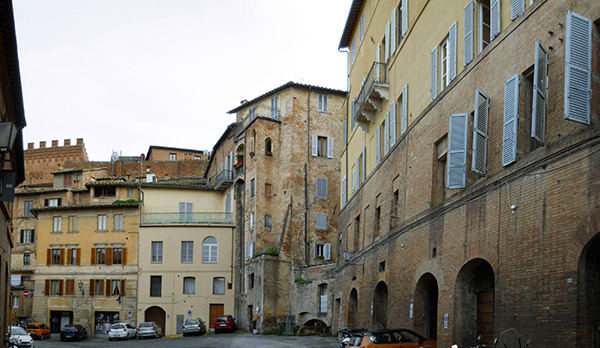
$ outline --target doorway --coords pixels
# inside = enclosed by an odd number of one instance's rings
[[[224,314],[224,304],[210,304],[210,313],[209,317],[210,323],[210,328],[214,328],[214,324],[218,316],[223,316]]]

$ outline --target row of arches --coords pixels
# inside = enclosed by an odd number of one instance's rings
[[[471,344],[477,334],[482,334],[482,342],[492,342],[494,332],[494,299],[495,279],[493,267],[486,261],[482,259],[475,259],[465,264],[458,274],[455,287],[455,299],[454,297],[456,327],[459,331],[457,337],[461,342],[460,346]],[[428,338],[436,339],[438,330],[438,318],[439,288],[437,278],[431,273],[425,273],[420,277],[415,286],[413,299],[409,305],[409,316],[413,323],[413,330]],[[366,325],[387,327],[391,323],[390,318],[397,313],[389,313],[389,293],[388,286],[385,281],[379,281],[373,291],[372,304],[372,316],[370,324],[359,318],[358,313],[359,294],[356,288],[351,289],[348,299],[347,320],[347,325],[353,327]],[[360,300],[365,304],[365,300]]]

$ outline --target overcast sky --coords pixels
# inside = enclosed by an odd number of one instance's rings
[[[13,0],[27,126],[24,130],[24,143],[34,142],[37,149],[40,141],[58,140],[61,147],[64,139],[84,138],[90,160],[109,161],[113,149],[127,156],[137,156],[146,152],[151,145],[210,150],[228,125],[236,120],[226,112],[238,106],[241,100],[254,98],[289,81],[346,90],[346,54],[337,49],[352,0],[51,0]]]

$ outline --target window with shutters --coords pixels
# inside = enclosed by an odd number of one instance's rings
[[[316,197],[318,198],[322,198],[326,199],[328,196],[328,179],[322,178],[317,178],[316,181]]]
[[[75,295],[75,280],[73,279],[66,279],[65,294],[66,295]]]
[[[112,251],[112,264],[122,264],[123,262],[123,248],[113,248]]]
[[[114,280],[110,280],[110,295],[113,296],[120,296],[122,293],[121,284],[122,280],[118,279],[119,280],[112,279]]]
[[[317,213],[316,216],[316,226],[317,230],[327,230],[327,214],[321,213]]]
[[[269,229],[269,231],[272,227],[272,216],[270,215],[265,215],[264,218],[264,225],[265,229]]]
[[[61,263],[62,253],[62,249],[51,249],[51,264],[54,265],[60,265]]]
[[[448,140],[446,135],[445,135],[435,143],[435,156],[436,172],[434,177],[432,202],[437,205],[443,202],[445,198],[446,180],[447,162],[448,144]]]
[[[69,248],[67,252],[67,263],[71,265],[75,265],[79,264],[78,260],[80,259],[80,256],[77,248]]]
[[[61,232],[62,230],[62,218],[60,217],[53,217],[53,232]]]
[[[566,24],[566,54],[564,104],[564,118],[569,120],[588,125],[590,124],[590,103],[592,98],[591,81],[592,53],[592,22],[590,19],[569,11],[567,15]]]
[[[56,198],[52,199],[45,199],[45,206],[52,207],[62,206],[61,205],[61,199],[59,198]]]
[[[468,150],[467,146],[468,136],[469,114],[464,113],[460,114],[452,114],[450,118],[448,138],[447,149],[447,169],[446,188],[451,189],[464,188],[466,184],[466,177],[467,155]],[[443,149],[438,149],[438,151],[443,151]],[[438,153],[438,163],[440,157]]]
[[[397,6],[396,15],[396,37],[398,45],[399,45],[407,31],[408,27],[408,0],[401,0]]]
[[[97,230],[100,231],[106,231],[106,215],[98,215],[97,218]]]
[[[405,84],[402,90],[402,94],[398,97],[395,110],[396,121],[395,130],[396,134],[395,138],[397,139],[399,134],[401,136],[407,130],[408,124],[408,86],[409,85]]]
[[[440,45],[439,52],[440,50],[440,66],[441,78],[440,91],[443,91],[444,89],[450,82],[449,77],[450,66],[449,61],[449,54],[450,50],[448,37],[447,36]]]
[[[106,264],[106,248],[96,248],[96,264]]]
[[[218,245],[217,240],[213,237],[208,237],[204,239],[203,244],[203,257],[202,262],[205,263],[217,263],[218,257]]]
[[[377,135],[379,139],[378,144],[379,158],[378,163],[381,162],[387,153],[389,145],[389,131],[386,124],[386,119],[390,119],[388,115],[387,117],[385,117],[381,124],[378,128],[378,135]]]
[[[21,244],[25,244],[34,243],[35,239],[35,230],[33,229],[24,229],[20,231],[20,242]]]
[[[490,44],[491,40],[491,7],[490,0],[479,0],[478,3],[478,51],[481,52]]]
[[[531,106],[531,132],[532,150],[545,143],[546,110],[548,102],[548,74],[549,56],[546,50],[542,45],[539,39],[536,39],[535,46],[535,59],[533,71],[531,91],[532,99]]]
[[[513,21],[523,14],[525,10],[525,0],[511,0],[511,20],[513,20]]]
[[[154,263],[162,263],[163,261],[163,242],[161,241],[152,241],[151,244],[151,262]]]
[[[249,222],[250,230],[252,230],[253,229],[255,225],[255,221],[254,216],[255,218],[254,211],[251,211],[249,215]]]
[[[100,296],[104,295],[104,280],[96,279],[93,281],[94,288],[93,286],[94,291],[94,295],[100,295]]]
[[[329,137],[319,136],[313,136],[313,156],[320,157],[329,158],[333,158],[333,138]]]
[[[318,94],[318,111],[322,113],[324,113],[328,112],[328,95],[322,94]]]
[[[362,42],[363,38],[364,40],[365,32],[365,15],[364,12],[361,16],[359,26],[360,41]]]
[[[31,201],[25,201],[24,204],[24,212],[23,216],[26,217],[30,217],[34,215],[31,213],[31,209],[33,208],[33,202]]]
[[[347,193],[347,184],[348,186],[347,180],[347,176],[344,176],[342,180],[341,195],[342,202],[341,203],[343,208],[347,203],[347,198],[348,200]]]
[[[195,294],[195,277],[184,277],[183,286],[183,294]]]
[[[279,118],[279,109],[278,96],[276,96],[271,99],[271,111],[270,109],[271,118],[278,120]]]
[[[114,230],[118,231],[122,231],[123,229],[123,215],[121,214],[118,214],[114,215]]]
[[[50,283],[50,295],[59,295],[59,291],[60,291],[59,287],[60,283],[59,280],[51,280]]]
[[[193,241],[182,241],[181,244],[181,263],[193,263]]]
[[[162,276],[150,276],[150,296],[153,297],[161,297],[162,291]]]
[[[346,147],[348,142],[348,117],[344,117],[343,122],[343,135],[342,133],[343,146]]]
[[[473,136],[472,170],[474,172],[480,175],[486,175],[487,171],[487,156],[488,124],[489,107],[490,109],[489,99],[485,94],[478,89],[475,90],[475,98]]]
[[[356,58],[356,54],[358,49],[358,45],[356,37],[354,37],[352,41],[352,52],[351,56],[352,62],[353,64]]]
[[[505,82],[504,105],[503,138],[502,165],[506,166],[517,161],[517,156],[518,115],[519,107],[519,87],[520,83],[519,74],[517,74]]]
[[[23,255],[23,264],[26,265],[30,265],[31,263],[31,254],[29,252],[25,252]]]
[[[126,197],[129,198],[133,198],[133,189],[127,189],[126,193]]]
[[[527,69],[523,75],[521,93],[522,103],[524,107],[524,111],[525,117],[521,120],[524,127],[531,136],[528,143],[526,144],[527,148],[519,149],[525,152],[532,151],[544,145],[533,136],[535,118],[533,109],[534,87],[534,67],[532,66]],[[544,107],[540,112],[545,112],[545,104]]]

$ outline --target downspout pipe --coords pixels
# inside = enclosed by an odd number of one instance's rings
[[[311,145],[310,122],[310,102],[312,86],[309,86],[307,106],[307,158],[304,170],[305,190],[305,224],[304,247],[304,262],[306,266],[308,264],[309,256],[309,208],[308,191],[309,187],[308,183],[309,179],[309,165],[312,152]]]

